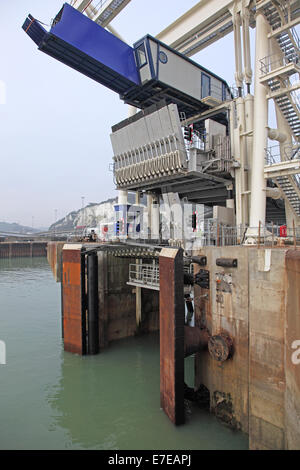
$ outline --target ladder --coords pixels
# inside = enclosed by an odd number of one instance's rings
[[[292,175],[282,176],[278,177],[273,180],[280,189],[282,190],[285,197],[288,201],[291,208],[295,216],[298,218],[300,217],[300,191],[297,179]]]

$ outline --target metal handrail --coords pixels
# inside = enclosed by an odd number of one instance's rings
[[[265,152],[266,158],[265,156],[266,164],[269,165],[277,163],[278,163],[283,160],[285,161],[290,160],[294,160],[299,155],[300,149],[300,144],[295,145],[289,144],[287,144],[281,147],[279,143],[276,145],[265,148]],[[283,159],[281,159],[281,156],[283,156]]]
[[[290,65],[291,63],[298,64],[300,61],[300,55],[299,51],[294,51],[296,52],[291,53],[288,58],[284,55],[283,54],[281,58],[276,54],[269,55],[259,60],[260,64],[260,70],[262,75],[266,75],[271,72],[282,66]]]

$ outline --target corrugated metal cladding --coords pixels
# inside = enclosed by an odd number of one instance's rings
[[[178,110],[176,104],[170,104],[148,115],[141,116],[141,118],[125,127],[120,128],[111,134],[111,138],[114,154],[114,173],[118,187],[125,187],[137,181],[145,181],[149,179],[157,179],[164,176],[177,173],[187,167],[187,156],[180,121]]]
[[[84,259],[81,253],[81,249],[67,250],[63,250],[63,308],[64,349],[70,352],[80,354],[86,354],[86,310],[84,302],[84,274],[85,270],[83,266]]]

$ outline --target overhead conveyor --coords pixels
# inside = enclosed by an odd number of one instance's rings
[[[40,50],[118,93],[125,102],[139,108],[144,109],[164,99],[167,104],[176,103],[180,113],[184,113],[187,118],[212,108],[232,98],[229,88],[225,81],[208,70],[156,39],[148,35],[143,38],[131,47],[67,3],[65,3],[53,22],[50,31],[46,31],[40,22],[29,15],[22,27],[25,31],[37,45]],[[227,123],[226,113],[219,112],[214,119],[225,124]]]

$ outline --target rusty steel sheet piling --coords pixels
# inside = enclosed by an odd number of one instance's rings
[[[300,446],[300,428],[299,424],[300,412],[300,297],[299,293],[300,285],[300,251],[291,249],[286,252],[286,274],[287,280],[286,313],[285,327],[286,325],[285,352],[286,363],[285,366],[286,388],[285,393],[285,417],[286,449],[293,450],[299,450]]]
[[[82,245],[65,245],[63,251],[63,321],[64,343],[64,350],[82,355],[86,354],[86,317],[85,284],[85,258],[82,253]]]
[[[174,424],[179,425],[184,423],[184,316],[185,312],[184,299],[183,268],[183,253],[182,249],[163,248],[160,254],[159,260],[160,274],[160,392],[161,406],[167,415]]]
[[[98,308],[99,310],[98,293],[98,258],[97,253],[88,254],[87,259],[87,286],[88,308],[88,354],[92,355],[94,354],[98,354],[99,350],[99,315]]]

